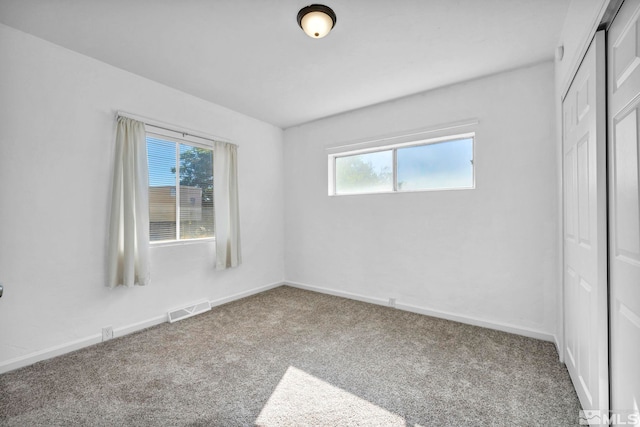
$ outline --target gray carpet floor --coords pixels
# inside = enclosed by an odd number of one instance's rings
[[[252,425],[269,426],[566,426],[578,424],[579,403],[565,367],[559,363],[554,344],[529,338],[284,286],[221,306],[209,312],[172,324],[165,324],[0,375],[0,425],[7,426],[248,426]]]

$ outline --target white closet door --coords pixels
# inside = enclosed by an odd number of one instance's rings
[[[605,46],[604,32],[600,31],[596,35],[577,73],[563,102],[563,180],[564,222],[564,305],[565,327],[565,361],[583,408],[589,410],[608,410],[608,332],[607,309],[606,194],[606,91],[604,50]]]
[[[621,419],[626,421],[630,411],[638,412],[640,404],[640,244],[639,161],[640,63],[640,0],[626,0],[610,28],[608,36],[609,66],[609,83],[608,88],[609,110],[609,208],[610,314],[611,394],[612,414],[621,414]]]

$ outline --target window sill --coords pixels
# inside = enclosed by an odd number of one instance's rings
[[[437,192],[459,191],[472,190],[476,189],[475,184],[473,187],[467,187],[445,188],[422,189],[408,190],[386,191],[371,192],[353,193],[338,193],[328,194],[329,197],[358,196],[363,195],[391,194],[403,194],[414,193]]]
[[[179,246],[192,245],[206,243],[215,243],[215,237],[210,237],[208,238],[193,239],[183,240],[169,240],[150,242],[150,247],[153,248],[158,247],[175,246]]]

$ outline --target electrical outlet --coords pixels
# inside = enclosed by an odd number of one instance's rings
[[[113,338],[113,330],[112,326],[108,326],[103,328],[102,329],[102,342],[107,341]]]
[[[396,305],[396,298],[389,298],[389,300],[388,304],[390,307],[394,307],[395,309]]]

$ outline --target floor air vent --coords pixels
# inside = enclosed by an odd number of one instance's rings
[[[211,310],[211,305],[209,301],[204,301],[198,303],[181,308],[172,310],[171,309],[168,313],[169,322],[172,323],[183,319],[188,318],[207,311]]]

